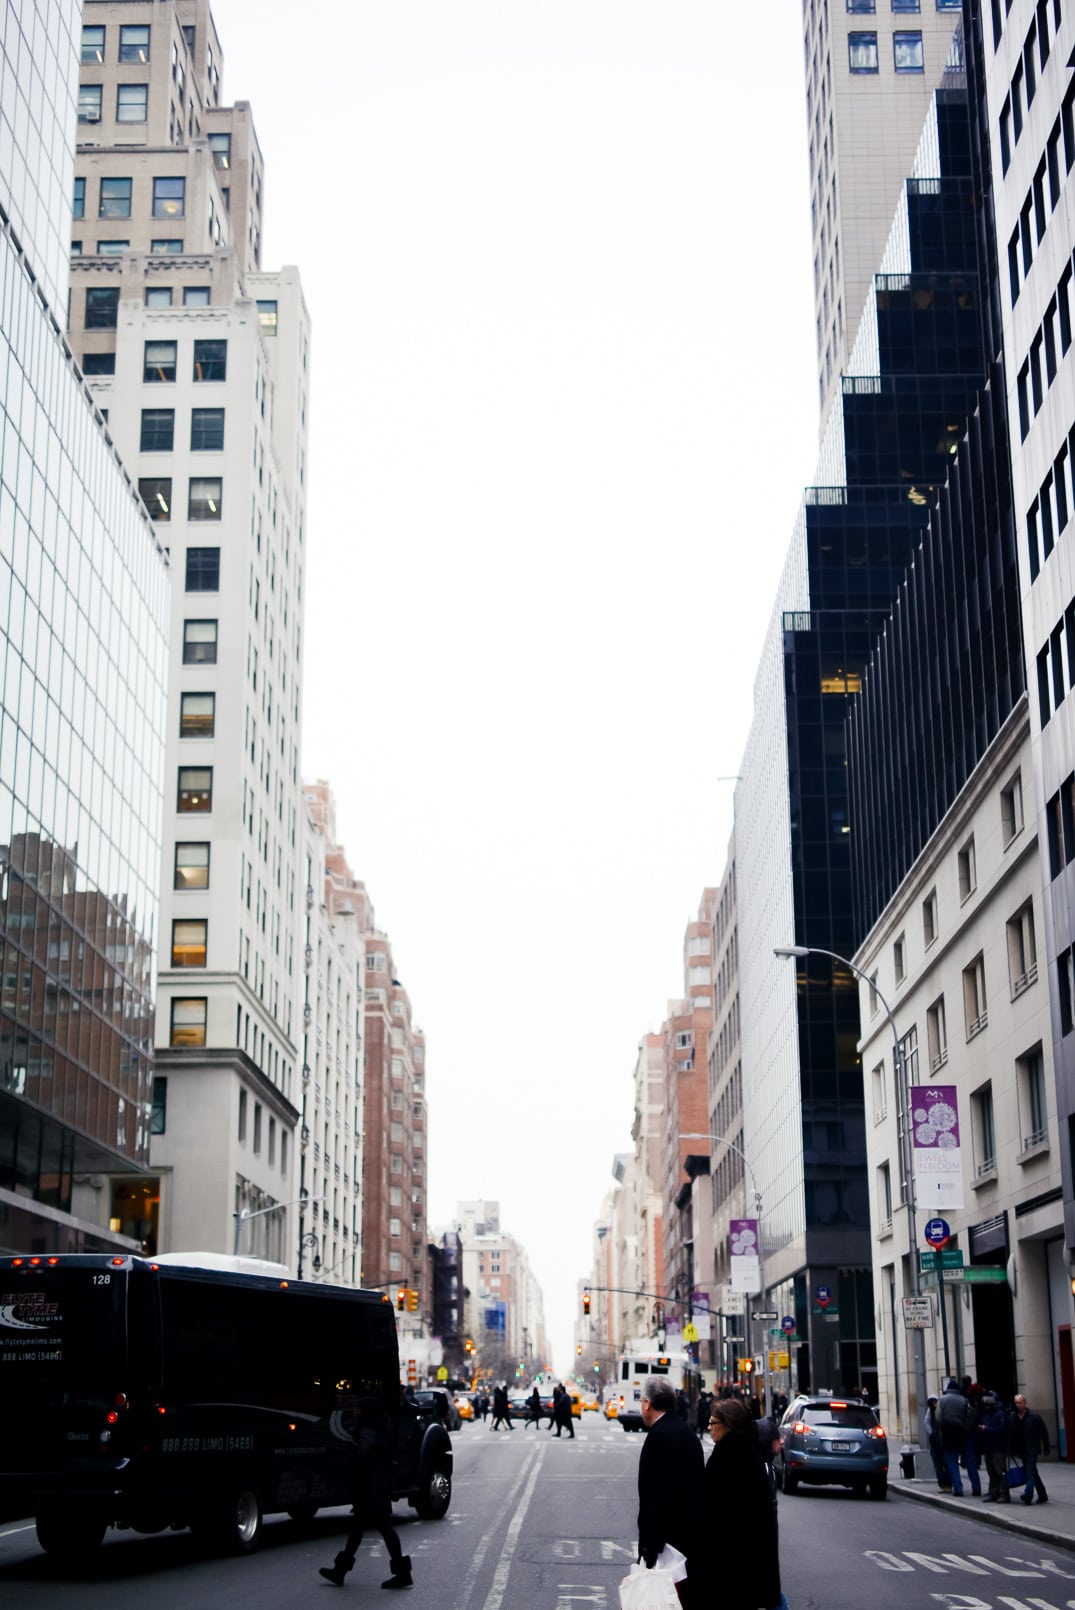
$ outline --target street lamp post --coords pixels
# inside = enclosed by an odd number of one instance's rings
[[[903,1176],[904,1202],[907,1212],[911,1293],[917,1297],[920,1292],[919,1262],[916,1241],[916,1200],[913,1157],[913,1130],[905,1054],[891,1009],[874,980],[846,957],[825,948],[813,946],[774,947],[774,956],[787,959],[806,959],[813,955],[823,955],[837,962],[869,985],[884,1010],[892,1035],[897,1101],[897,1122],[900,1166]],[[916,1398],[915,1428],[926,1405],[924,1338],[920,1328],[914,1331],[914,1359]],[[943,1304],[946,1298],[942,1285],[938,1300]]]
[[[257,1210],[242,1209],[234,1213],[235,1228],[233,1254],[239,1256],[241,1235],[243,1225],[250,1220],[274,1212],[284,1210],[293,1205],[299,1205],[301,1210],[309,1201],[324,1201],[325,1197],[321,1195],[310,1197],[305,1191],[300,1197],[287,1202],[270,1204],[270,1206]]]
[[[753,1169],[742,1148],[725,1136],[711,1133],[690,1132],[678,1135],[678,1139],[717,1141],[739,1156],[749,1177],[754,1194],[755,1213],[758,1226],[759,1300],[764,1309],[766,1295],[762,1225],[762,1198]],[[762,1402],[763,1412],[768,1412],[768,1347],[763,1345],[762,1352]]]

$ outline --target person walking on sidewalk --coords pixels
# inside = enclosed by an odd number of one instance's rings
[[[938,1398],[934,1395],[930,1395],[923,1418],[923,1429],[934,1468],[939,1490],[943,1492],[951,1492],[951,1482],[944,1453],[939,1423],[937,1419]]]
[[[961,1470],[961,1460],[965,1457],[968,1441],[974,1421],[973,1411],[956,1378],[950,1378],[937,1408],[936,1415],[940,1430],[943,1451],[954,1495],[962,1497],[964,1492]],[[973,1466],[968,1472],[972,1479],[974,1495],[980,1495],[980,1483],[977,1478],[977,1471]]]
[[[1038,1472],[1038,1455],[1048,1455],[1050,1447],[1047,1429],[1041,1416],[1029,1410],[1025,1395],[1017,1394],[1014,1399],[1014,1412],[1009,1422],[1009,1444],[1011,1453],[1021,1461],[1025,1469],[1026,1485],[1020,1501],[1027,1505],[1033,1504],[1035,1491],[1039,1504],[1048,1502],[1048,1494]]]
[[[977,1434],[979,1447],[984,1457],[988,1479],[988,1490],[985,1501],[1003,1503],[1011,1502],[1006,1480],[1008,1434],[1008,1416],[995,1393],[987,1392],[982,1395],[979,1405]]]

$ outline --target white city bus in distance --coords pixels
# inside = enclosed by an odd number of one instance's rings
[[[642,1388],[647,1378],[654,1375],[666,1377],[675,1389],[689,1390],[690,1378],[697,1368],[684,1352],[662,1353],[655,1347],[641,1347],[626,1351],[619,1356],[617,1383],[612,1390],[618,1401],[618,1421],[625,1431],[639,1432],[642,1428],[641,1407]]]

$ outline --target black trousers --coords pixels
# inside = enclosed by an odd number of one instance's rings
[[[387,1548],[393,1568],[403,1559],[403,1551],[400,1539],[394,1527],[390,1502],[378,1504],[356,1504],[355,1514],[342,1552],[352,1565],[367,1529],[379,1532]]]

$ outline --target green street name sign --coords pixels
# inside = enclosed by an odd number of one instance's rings
[[[959,1249],[943,1249],[939,1251],[920,1251],[920,1268],[922,1272],[936,1272],[939,1268],[943,1270],[964,1268],[964,1252]]]

